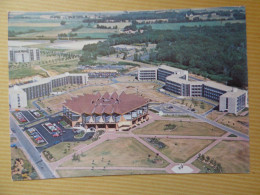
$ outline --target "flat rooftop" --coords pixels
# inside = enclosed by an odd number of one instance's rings
[[[162,66],[159,66],[159,68],[169,71],[174,72],[178,72],[176,71],[181,72],[187,72],[188,74],[188,71],[177,68],[164,65],[160,65]]]

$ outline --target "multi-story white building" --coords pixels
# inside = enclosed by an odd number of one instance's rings
[[[15,47],[8,47],[8,62],[13,62],[20,63],[18,62],[24,63],[32,61],[35,61],[40,60],[40,50],[37,48],[33,48]]]
[[[27,96],[26,92],[22,90],[19,86],[15,86],[9,89],[9,101],[10,107],[15,108],[26,107],[27,105]]]
[[[88,74],[86,73],[73,74],[71,73],[63,73],[65,74],[58,75],[53,77],[45,78],[39,80],[35,82],[9,88],[9,104],[11,108],[15,108],[26,107],[27,105],[27,100],[29,100],[41,97],[50,95],[52,91],[52,89],[58,87],[70,84],[81,84],[86,85],[88,80]],[[12,94],[17,94],[17,99],[15,95]],[[20,100],[20,105],[19,103]]]
[[[139,68],[138,71],[138,80],[142,81],[147,80],[157,80],[157,68]]]
[[[157,79],[164,82],[166,81],[166,77],[171,76],[169,75],[174,75],[178,76],[178,77],[183,79],[188,80],[188,71],[172,67],[166,66],[167,65],[162,65],[158,67],[157,74]]]
[[[219,103],[219,110],[222,111],[227,111],[227,112],[236,114],[240,111],[245,108],[245,106],[247,103],[247,93],[246,93],[242,90],[233,89],[233,91],[229,92],[226,93],[220,96]]]
[[[157,79],[161,81],[166,82],[164,88],[168,91],[172,92],[180,96],[185,97],[203,97],[219,102],[219,111],[225,111],[236,114],[244,108],[248,106],[247,102],[247,91],[232,87],[219,83],[211,81],[188,81],[188,71],[183,70],[162,65],[162,66],[158,67],[157,72]],[[142,69],[139,69],[138,73],[138,79],[142,81],[142,75],[139,76],[139,73],[142,73]],[[155,67],[152,71],[156,71]],[[147,79],[150,78],[148,74]]]

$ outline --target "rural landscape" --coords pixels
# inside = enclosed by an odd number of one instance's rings
[[[101,12],[8,12],[8,49],[11,168],[13,180],[26,180],[69,177],[146,174],[230,173],[249,173],[249,122],[246,29],[245,7],[224,7],[216,8],[172,10]]]

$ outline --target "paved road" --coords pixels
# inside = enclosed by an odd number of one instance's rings
[[[24,150],[26,150],[28,154],[30,159],[28,160],[32,161],[32,163],[36,165],[38,170],[40,171],[40,175],[42,175],[44,179],[45,178],[55,178],[54,174],[52,172],[45,162],[42,159],[39,153],[33,145],[28,141],[26,137],[23,133],[21,129],[19,127],[14,121],[14,120],[11,115],[10,118],[10,127],[15,131],[13,131],[17,137]]]

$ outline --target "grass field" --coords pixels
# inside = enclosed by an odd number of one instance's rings
[[[104,166],[111,167],[118,166],[141,167],[166,167],[168,163],[159,156],[157,162],[152,162],[148,159],[148,155],[151,155],[150,159],[155,158],[156,154],[146,147],[133,138],[116,138],[118,139],[106,141],[99,145],[83,153],[80,158],[80,161],[75,161],[69,160],[60,166],[67,167],[80,167],[89,166],[87,167],[95,166],[99,166],[103,167]],[[94,159],[94,165],[92,163]]]
[[[9,79],[18,79],[22,78],[27,77],[38,75],[47,76],[45,72],[41,70],[36,70],[32,68],[19,68],[21,69],[14,70],[10,70],[9,73]]]
[[[185,162],[200,151],[213,142],[212,140],[208,140],[190,139],[175,139],[165,138],[161,138],[158,140],[162,142],[167,146],[164,148],[159,150],[161,151],[161,152],[173,160],[174,162],[179,163],[183,163]]]
[[[51,147],[46,149],[46,151],[48,151],[53,155],[54,159],[54,161],[60,160],[62,158],[74,152],[75,152],[75,150],[74,148],[80,145],[86,145],[92,142],[91,140],[86,140],[88,141],[80,142],[62,142]]]
[[[196,22],[178,23],[172,23],[150,24],[154,30],[179,30],[181,26],[185,26],[189,27],[196,26],[223,26],[227,23],[236,23],[236,22],[240,23],[244,23],[246,21],[244,20],[235,20],[231,21],[214,21]],[[145,24],[140,24],[136,26],[139,27],[145,26],[143,25]]]
[[[126,26],[131,25],[131,22],[117,22],[113,23],[98,23],[98,24],[103,26],[112,27],[116,26],[119,28],[117,29],[122,29]]]
[[[214,158],[219,164],[220,162],[224,173],[245,173],[249,172],[249,142],[245,141],[223,141],[217,145],[212,149],[208,151],[205,155],[207,155],[211,158]]]
[[[239,131],[248,135],[249,133],[249,116],[237,116],[233,114],[227,114],[220,119],[217,122],[230,127],[234,129]]]
[[[54,63],[52,63],[44,65],[42,66],[47,70],[51,70],[56,72],[60,74],[67,72],[69,72],[75,70],[77,67],[78,61],[80,60],[76,59],[71,59],[73,60],[68,60],[60,62]]]
[[[95,176],[112,175],[127,175],[144,174],[164,174],[167,172],[163,171],[151,171],[127,170],[82,170],[60,170],[62,169],[58,170],[57,171],[61,178],[62,177],[76,177],[91,176]]]
[[[218,128],[211,125],[207,123],[201,122],[175,122],[164,120],[158,120],[142,128],[138,128],[133,131],[136,134],[160,135],[177,135],[198,136],[220,136],[224,134],[225,132]],[[165,131],[164,128],[166,124],[172,124],[177,125],[175,129],[171,131]]]
[[[213,108],[213,106],[207,103],[200,101],[199,100],[194,98],[193,100],[191,99],[185,99],[181,100],[179,99],[175,99],[174,102],[177,102],[182,104],[191,109],[195,109],[195,112],[199,114],[200,114],[204,113]]]

